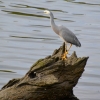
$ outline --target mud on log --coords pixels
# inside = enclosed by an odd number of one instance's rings
[[[79,100],[74,96],[73,91],[73,87],[77,84],[78,80],[81,76],[84,70],[84,68],[86,64],[88,57],[79,58],[77,57],[75,51],[69,58],[68,56],[67,60],[63,60],[62,61],[61,56],[64,51],[65,44],[59,48],[60,49],[55,50],[53,54],[52,55],[47,57],[43,59],[38,60],[30,69],[26,74],[25,76],[19,79],[14,79],[10,80],[5,86],[4,85],[0,91],[0,100]]]

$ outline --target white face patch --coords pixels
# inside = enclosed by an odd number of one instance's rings
[[[50,11],[46,10],[43,12],[46,14],[50,14]]]

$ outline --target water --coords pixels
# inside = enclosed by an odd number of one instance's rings
[[[70,55],[73,51],[77,51],[77,54],[79,57],[88,56],[90,57],[86,66],[85,71],[80,79],[78,84],[77,85],[74,89],[74,94],[81,100],[100,100],[100,63],[99,65],[100,59],[100,6],[100,0],[37,0],[39,1],[33,0],[16,0],[18,1],[12,0],[0,0],[0,88],[11,79],[14,78],[19,78],[23,76],[29,69],[31,65],[39,59],[51,54],[52,54],[53,50],[57,48],[62,45],[62,41],[59,38],[52,30],[50,27],[49,17],[48,16],[43,14],[43,10],[47,8],[52,10],[52,13],[53,11],[55,17],[55,21],[58,25],[62,24],[67,27],[74,32],[81,42],[82,46],[81,48],[77,48],[73,46],[70,51]]]

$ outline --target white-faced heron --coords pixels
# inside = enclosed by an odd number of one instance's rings
[[[65,52],[62,56],[62,59],[66,59],[66,54],[68,54],[68,52],[70,49],[72,45],[72,44],[78,46],[76,47],[81,47],[81,44],[73,32],[72,32],[64,26],[63,25],[59,26],[56,25],[54,21],[54,17],[52,12],[48,10],[43,11],[45,12],[43,13],[51,15],[50,16],[50,18],[51,26],[55,33],[59,35],[59,37],[63,39],[66,44],[66,45],[65,49],[66,47]],[[66,49],[67,45],[67,43],[70,43],[71,44],[68,50],[67,49],[67,53],[66,51],[67,47]]]

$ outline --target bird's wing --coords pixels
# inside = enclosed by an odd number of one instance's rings
[[[80,47],[81,45],[79,41],[75,35],[75,34],[65,27],[63,26],[59,26],[59,35],[64,41],[75,45]]]

